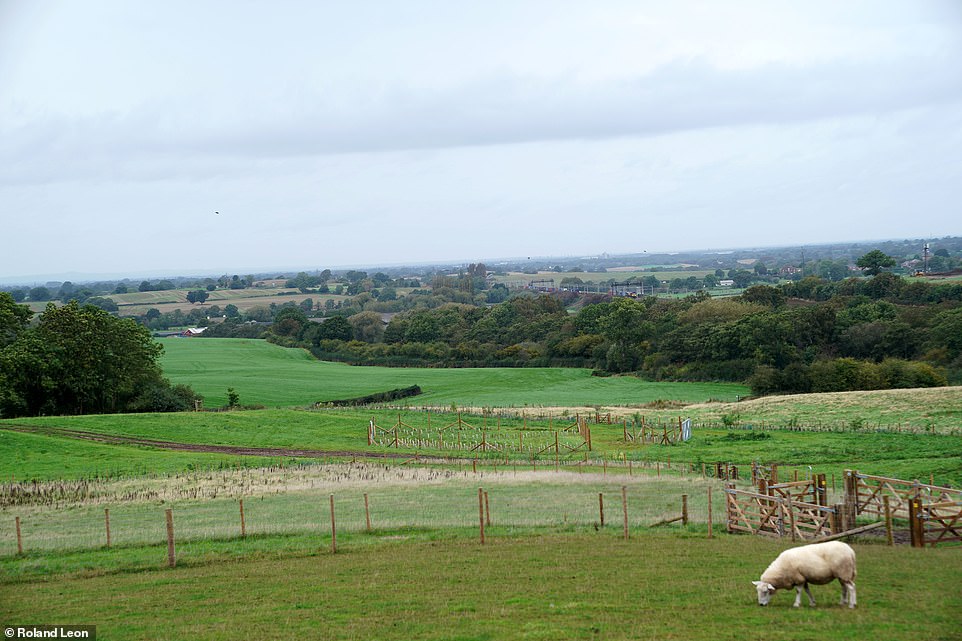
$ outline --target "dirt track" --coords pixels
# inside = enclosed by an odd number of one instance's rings
[[[0,426],[0,430],[51,435],[109,444],[142,446],[165,450],[214,453],[247,456],[320,458],[331,457],[382,458],[410,458],[410,454],[360,451],[342,451],[284,448],[263,448],[222,445],[185,443],[105,434],[93,432],[53,427],[44,427],[21,425]]]

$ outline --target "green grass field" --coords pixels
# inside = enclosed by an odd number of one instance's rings
[[[664,269],[656,271],[649,271],[644,267],[638,267],[637,269],[611,270],[602,273],[596,272],[559,272],[543,271],[536,274],[527,274],[519,272],[511,272],[501,276],[495,276],[493,281],[502,283],[511,282],[528,282],[534,280],[547,280],[554,279],[556,287],[560,287],[563,278],[579,278],[586,283],[602,283],[613,279],[619,282],[626,282],[629,278],[642,279],[651,275],[662,281],[670,281],[678,278],[685,279],[691,276],[701,279],[708,274],[714,274],[714,270],[676,270]]]
[[[70,622],[96,624],[100,638],[119,639],[460,639],[678,639],[693,640],[758,638],[798,641],[833,639],[888,641],[948,641],[958,637],[962,599],[956,550],[918,550],[859,545],[858,607],[854,610],[838,607],[838,584],[812,587],[818,607],[793,610],[791,593],[778,593],[769,608],[758,608],[751,583],[785,544],[748,537],[695,538],[668,534],[637,533],[624,542],[614,528],[607,532],[494,537],[484,547],[468,537],[414,542],[400,536],[376,546],[346,546],[332,555],[321,544],[310,550],[263,546],[263,538],[207,547],[194,562],[177,568],[111,573],[92,572],[49,580],[1,583],[0,619],[9,622]],[[165,550],[158,545],[152,552],[161,560]]]
[[[4,624],[94,624],[101,638],[126,639],[699,639],[764,638],[794,640],[950,641],[962,628],[959,547],[926,550],[884,546],[871,537],[854,544],[859,560],[858,609],[838,607],[839,585],[812,587],[819,607],[792,610],[793,594],[778,594],[770,608],[758,608],[752,584],[772,559],[791,542],[726,534],[721,482],[701,478],[699,463],[733,462],[745,469],[751,461],[779,462],[781,475],[825,473],[840,479],[828,496],[837,501],[844,469],[959,486],[962,482],[962,388],[774,398],[735,403],[744,387],[654,384],[630,378],[594,378],[585,370],[400,370],[319,363],[302,351],[283,349],[260,341],[184,339],[165,341],[165,373],[207,395],[207,406],[224,404],[227,386],[239,390],[242,403],[277,407],[246,411],[38,418],[0,421],[0,621]],[[352,454],[318,460],[168,450],[72,439],[56,428],[193,444],[421,455],[418,461],[353,460]],[[444,414],[405,409],[302,409],[315,401],[356,395],[419,384],[427,393],[408,402],[448,408]],[[534,454],[578,413],[596,411],[615,413],[615,424],[591,424],[593,448],[586,465],[583,450],[561,457],[557,472],[552,451]],[[676,422],[680,415],[694,418],[693,440],[672,446],[626,443],[620,417]],[[436,430],[457,420],[456,408],[513,407],[512,416],[465,414],[470,429],[445,431],[448,447],[458,435],[508,446],[521,441],[530,448],[483,455],[440,449]],[[413,428],[401,450],[367,443],[368,420],[388,428],[399,418]],[[164,510],[174,510],[177,568],[166,568]],[[491,522],[485,546],[478,541],[478,487],[489,493]],[[690,524],[651,525],[679,514],[681,494],[688,494]],[[630,540],[622,539],[621,486],[628,496]],[[338,551],[332,554],[329,496],[335,495]],[[714,539],[707,539],[708,487],[714,491]],[[14,518],[20,517],[25,554],[17,554]],[[110,509],[112,545],[105,548],[104,508]],[[239,537],[239,500],[244,499],[247,537]],[[366,530],[364,497],[369,496],[373,531]],[[605,498],[606,526],[600,527],[599,493]],[[560,439],[576,445],[577,435],[567,432]],[[805,425],[834,431],[796,431]],[[431,455],[457,458],[424,462]],[[915,428],[899,434],[893,424]]]
[[[446,433],[447,450],[437,448],[437,429],[458,420],[456,414],[430,414],[416,411],[349,409],[309,411],[290,409],[201,413],[52,417],[0,421],[0,425],[44,426],[184,443],[377,453],[419,452],[447,457],[474,457],[474,453],[450,449],[458,435],[454,430]],[[693,440],[671,446],[625,443],[622,424],[592,425],[592,460],[675,461],[699,464],[723,461],[748,466],[752,461],[777,462],[787,469],[841,475],[845,468],[900,478],[934,479],[943,484],[962,485],[962,439],[957,435],[933,433],[815,432],[768,429],[763,431],[700,427],[696,419]],[[106,444],[81,441],[54,434],[23,434],[0,429],[0,478],[30,479],[73,478],[218,468],[233,465],[252,466],[262,462],[247,457],[191,452],[154,451],[140,446]],[[501,432],[496,418],[466,417],[476,429],[461,431],[464,442],[480,440],[480,429],[487,425],[487,441],[507,445],[509,459],[526,462],[537,448],[553,443],[553,432],[574,420],[570,418],[526,420],[519,417],[501,420]],[[399,416],[420,433],[408,435],[434,442],[419,446],[408,443],[399,449],[367,444],[367,423],[373,416],[382,427],[390,428]],[[571,462],[583,459],[583,451],[563,457]],[[574,435],[564,435],[561,441],[576,445]],[[554,461],[552,451],[538,455],[543,460]],[[503,453],[488,453],[481,458],[504,458]],[[518,452],[519,432],[527,449]],[[659,417],[642,411],[649,423]]]
[[[306,406],[315,402],[357,397],[376,392],[419,385],[425,394],[411,400],[411,404],[506,407],[541,406],[634,405],[664,399],[701,403],[710,399],[729,400],[748,394],[747,386],[727,383],[653,383],[630,377],[593,378],[587,369],[539,368],[468,368],[458,369],[361,367],[318,361],[304,350],[283,348],[260,340],[232,339],[190,339],[173,338],[161,340],[166,350],[161,363],[165,373],[174,383],[187,383],[205,397],[205,405],[212,407],[226,404],[226,389],[233,386],[243,404],[259,404],[271,407]]]

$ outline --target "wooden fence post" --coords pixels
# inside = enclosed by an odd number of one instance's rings
[[[711,539],[713,538],[713,524],[712,501],[712,488],[710,485],[708,488],[708,538]]]
[[[369,503],[368,494],[364,492],[365,515],[367,532],[371,532],[371,524],[369,508]]]
[[[168,567],[174,568],[176,564],[173,517],[172,513],[172,509],[165,509],[166,521],[167,542],[168,550]]]
[[[911,547],[924,547],[924,529],[923,529],[920,511],[920,503],[917,496],[911,498],[909,502],[909,516],[911,543]]]
[[[725,496],[726,506],[726,530],[729,534],[734,531],[733,526],[734,519],[733,518],[733,511],[735,500],[732,494],[726,490]],[[735,483],[727,483],[725,487],[729,490],[735,490]],[[760,489],[758,493],[761,493]]]
[[[243,499],[239,499],[240,526],[241,530],[241,534],[242,538],[246,538],[246,525],[244,509]]]
[[[837,503],[832,506],[833,510],[830,515],[832,534],[837,534],[845,530],[844,521],[844,516],[845,504],[841,503]]]
[[[844,475],[844,499],[843,501],[846,506],[846,518],[845,525],[848,526],[848,513],[849,509],[854,509],[857,513],[858,490],[858,484],[857,471],[849,470],[845,470]]]
[[[891,509],[890,504],[890,497],[887,495],[883,495],[883,501],[885,522],[886,534],[886,541],[888,546],[893,546],[894,544],[893,526]]]
[[[559,445],[559,434],[556,430],[555,435],[555,442],[554,446],[555,452],[555,471],[558,472],[560,463],[559,458],[560,454]]]
[[[479,488],[478,492],[479,510],[480,539],[482,546],[485,542],[485,532],[484,503],[484,493],[483,488]]]
[[[856,526],[858,510],[857,498],[850,503],[845,505],[845,529],[854,529]]]
[[[605,525],[604,510],[604,504],[603,493],[599,493],[598,497],[599,499],[599,504],[600,526],[603,528]]]
[[[624,518],[624,539],[628,540],[629,536],[628,515],[627,494],[627,490],[626,486],[622,486],[621,491],[622,489],[623,514]]]
[[[334,494],[330,494],[329,500],[330,500],[331,533],[332,536],[331,547],[332,554],[336,552],[336,532],[335,517],[334,498]]]
[[[109,508],[104,508],[105,519],[106,541],[106,546],[108,549],[111,545],[111,534],[110,527]]]
[[[683,493],[682,498],[682,524],[686,526],[688,525],[688,495]]]
[[[21,521],[19,516],[15,517],[15,522],[17,542],[18,555],[23,555],[23,549],[21,527]]]
[[[484,491],[485,521],[486,528],[491,526],[490,509],[489,500],[489,496],[487,491]]]
[[[795,513],[791,497],[790,495],[784,499],[784,504],[787,509],[789,518],[790,536],[791,540],[793,543],[797,541],[796,526]]]

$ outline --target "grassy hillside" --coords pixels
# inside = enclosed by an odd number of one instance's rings
[[[238,339],[172,339],[161,340],[165,348],[162,364],[166,375],[175,383],[187,383],[204,396],[206,405],[212,407],[226,404],[226,389],[231,386],[237,391],[243,404],[260,404],[272,407],[305,406],[315,402],[355,397],[418,384],[425,393],[411,401],[417,404],[499,407],[600,405],[636,405],[662,399],[704,403],[710,399],[729,400],[748,394],[747,386],[727,383],[652,383],[630,377],[592,378],[589,370],[554,368],[467,368],[463,369],[356,367],[343,364],[318,361],[303,350],[281,348],[265,341]]]
[[[873,428],[878,426],[896,430],[899,426],[916,428],[927,431],[949,433],[962,431],[962,386],[950,387],[808,394],[764,397],[734,404],[729,403],[693,406],[685,409],[686,413],[695,415],[704,420],[720,421],[722,417],[729,416],[741,425],[812,426]]]

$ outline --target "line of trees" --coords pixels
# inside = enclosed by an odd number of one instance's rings
[[[852,278],[836,282],[814,276],[780,286],[755,285],[736,298],[717,299],[701,293],[678,300],[651,297],[641,299],[555,295],[516,294],[502,303],[486,307],[449,303],[433,309],[414,309],[395,315],[386,325],[379,314],[367,311],[329,319],[319,325],[294,311],[271,329],[270,338],[282,344],[307,346],[318,358],[364,364],[439,366],[585,366],[612,373],[635,373],[657,380],[717,380],[750,382],[756,394],[945,385],[949,380],[962,381],[962,283],[937,285],[907,281],[884,271],[872,278]],[[568,313],[571,303],[582,305],[576,314]]]
[[[26,306],[17,304],[7,292],[0,292],[0,417],[43,415],[162,411],[178,411],[192,408],[197,395],[187,386],[170,384],[163,376],[158,360],[163,348],[152,339],[149,330],[131,319],[120,319],[93,305],[81,305],[75,301],[62,306],[48,305],[34,326],[30,324],[32,313]]]

